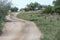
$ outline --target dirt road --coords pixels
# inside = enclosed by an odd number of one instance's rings
[[[40,40],[40,39],[42,35],[41,33],[35,24],[36,23],[34,23],[30,21],[28,21],[21,19],[16,18],[17,13],[13,13],[7,16],[6,17],[7,21],[8,20],[4,26],[3,31],[2,29],[3,33],[0,37],[0,40]]]

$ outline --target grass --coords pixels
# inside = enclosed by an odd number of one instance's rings
[[[41,31],[43,35],[43,39],[42,37],[41,40],[60,40],[60,15],[52,15],[54,16],[45,14],[40,14],[40,12],[38,11],[31,11],[29,12],[21,12],[21,13],[17,15],[17,17],[23,19],[35,22],[38,27]]]

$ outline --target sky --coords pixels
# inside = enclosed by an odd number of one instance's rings
[[[37,2],[41,4],[42,5],[54,5],[52,4],[53,0],[12,0],[13,7],[14,6],[15,6],[19,8],[20,9],[26,7],[26,5],[32,2]]]

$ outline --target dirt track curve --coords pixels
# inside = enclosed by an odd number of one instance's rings
[[[40,40],[41,36],[41,33],[35,24],[36,23],[34,23],[30,21],[28,21],[21,19],[16,18],[17,13],[13,13],[11,14],[7,16],[6,15],[6,19],[9,21],[6,22],[2,31],[3,31],[3,33],[0,37],[0,40]]]

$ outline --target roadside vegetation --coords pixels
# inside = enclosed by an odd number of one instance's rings
[[[40,14],[40,12],[37,12],[37,11],[29,11],[29,12],[23,12],[17,15],[18,18],[20,18],[20,19],[25,19],[26,20],[32,21],[35,22],[42,33],[44,37],[42,40],[54,40],[58,38],[58,35],[60,37],[59,35],[60,35],[60,32],[59,31],[60,31],[60,15],[48,15],[48,14]],[[58,32],[59,32],[59,33]]]
[[[33,5],[33,4],[36,5],[36,4],[37,3],[33,3],[29,4],[28,5],[26,8],[22,8],[20,11],[20,14],[17,15],[18,18],[27,20],[35,22],[38,27],[42,33],[43,34],[43,38],[40,39],[43,40],[60,40],[60,0],[57,0],[53,2],[54,6],[49,5],[45,6],[47,5],[40,5],[38,2],[37,5],[38,3],[40,7],[40,10],[37,6],[37,10],[35,5],[35,7]],[[33,9],[32,7],[33,7],[35,8]],[[28,9],[28,10],[27,11],[27,9]]]
[[[18,8],[16,7],[11,7],[10,11],[11,9],[11,12],[18,12]]]
[[[11,2],[10,2],[7,0],[0,0],[0,35],[2,33],[2,29],[5,22],[5,17],[8,13],[8,9],[9,10],[11,6]]]
[[[9,13],[10,12],[17,12],[18,10],[18,8],[16,7],[11,7],[12,4],[11,1],[7,0],[0,0],[0,36],[2,33],[2,29],[4,25],[7,20],[5,18]]]

